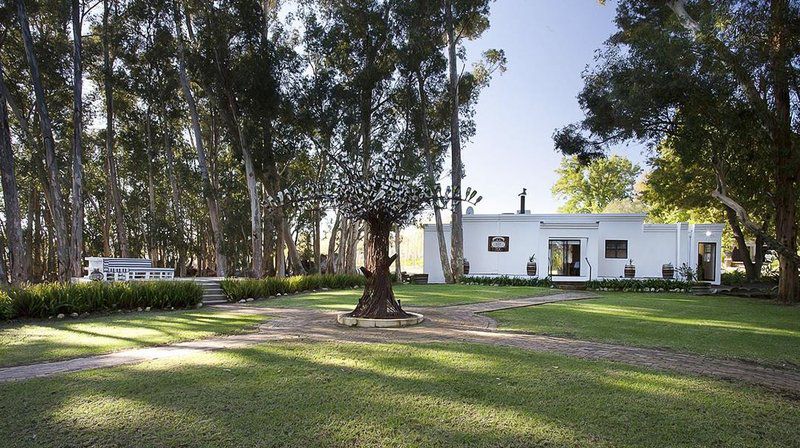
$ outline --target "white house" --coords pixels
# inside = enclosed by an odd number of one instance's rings
[[[470,265],[470,275],[492,275],[526,276],[526,265],[530,257],[535,254],[537,265],[537,277],[551,277],[554,282],[581,282],[593,279],[623,277],[626,263],[632,259],[636,278],[662,278],[662,265],[670,263],[677,269],[684,264],[698,270],[702,281],[719,285],[721,278],[721,236],[724,224],[645,224],[646,214],[543,214],[517,213],[476,215],[469,212],[463,216],[464,256]],[[429,282],[444,282],[439,255],[435,224],[426,224],[424,228],[424,272],[429,274]],[[449,254],[450,226],[444,225]]]

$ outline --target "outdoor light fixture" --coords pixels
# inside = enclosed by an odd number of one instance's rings
[[[709,237],[712,235],[712,232],[709,230],[708,229],[705,233],[706,236]]]

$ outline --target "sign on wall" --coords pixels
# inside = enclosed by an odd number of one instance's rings
[[[509,236],[488,236],[488,251],[493,252],[509,252]]]

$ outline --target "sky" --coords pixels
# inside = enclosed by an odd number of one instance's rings
[[[555,129],[579,120],[583,117],[576,98],[582,87],[581,72],[593,61],[594,53],[615,30],[613,20],[616,1],[608,1],[604,7],[595,0],[498,0],[491,5],[491,27],[478,40],[466,43],[467,57],[473,60],[486,50],[493,48],[504,49],[508,61],[507,72],[495,75],[490,86],[482,92],[476,108],[477,134],[462,149],[466,175],[463,186],[475,188],[484,199],[475,208],[475,213],[492,213],[513,212],[519,208],[518,194],[526,187],[528,192],[526,207],[533,213],[555,213],[561,202],[552,196],[551,189],[556,180],[555,171],[562,157],[554,149],[552,135]],[[623,155],[644,166],[644,157],[640,145],[630,145],[612,149],[612,153]]]

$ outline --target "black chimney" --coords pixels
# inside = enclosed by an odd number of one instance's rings
[[[520,200],[520,207],[519,214],[524,214],[526,213],[525,204],[526,192],[526,188],[523,188],[523,192],[519,194]]]

